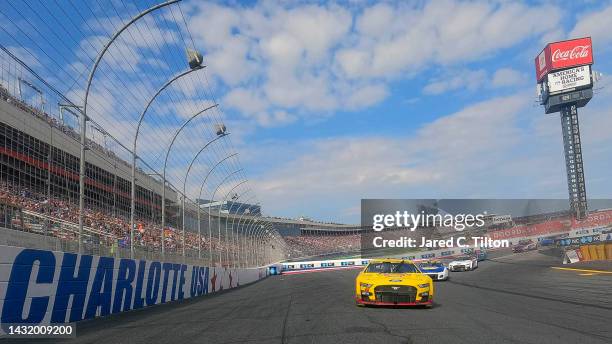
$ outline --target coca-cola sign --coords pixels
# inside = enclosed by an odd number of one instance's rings
[[[591,47],[587,45],[582,46],[578,46],[574,47],[570,50],[563,50],[559,49],[555,50],[552,54],[552,60],[553,64],[558,61],[575,60],[587,58],[590,56],[589,52]]]
[[[570,40],[552,43],[548,44],[539,55],[535,58],[536,76],[539,83],[546,75],[552,71],[561,69],[583,65],[589,65],[593,63],[593,55],[591,37]]]

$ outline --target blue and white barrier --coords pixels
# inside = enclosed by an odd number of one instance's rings
[[[267,268],[238,269],[218,267],[208,267],[174,263],[105,257],[4,246],[0,246],[0,322],[4,324],[15,323],[42,324],[72,322],[142,308],[172,301],[186,299],[236,287],[254,282],[267,276]]]
[[[369,259],[363,259],[359,258],[357,259],[349,259],[331,260],[313,261],[291,262],[284,262],[281,267],[282,271],[282,274],[292,274],[297,273],[321,271],[347,269],[359,268],[368,265]]]

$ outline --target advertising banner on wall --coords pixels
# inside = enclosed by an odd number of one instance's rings
[[[267,275],[267,268],[236,269],[221,267],[209,267],[165,262],[106,257],[4,246],[0,246],[0,314],[2,326],[0,336],[5,331],[4,324],[52,324],[73,322],[146,307],[167,302],[195,297],[233,288],[259,280]]]
[[[512,216],[510,215],[496,215],[498,216],[493,216],[491,220],[491,223],[495,225],[507,223],[512,222]]]

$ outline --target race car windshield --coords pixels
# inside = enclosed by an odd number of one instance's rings
[[[456,259],[458,260],[469,260],[472,258],[469,256],[461,256]]]
[[[370,264],[366,270],[367,273],[415,273],[419,272],[418,268],[414,264],[404,263],[396,263],[384,262],[382,263],[376,263]]]
[[[442,266],[442,264],[438,262],[423,262],[425,263],[421,263],[420,266],[425,268],[430,267],[438,267]]]

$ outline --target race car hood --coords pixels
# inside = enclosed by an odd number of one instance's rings
[[[420,273],[405,273],[401,274],[399,273],[395,274],[389,273],[364,273],[359,276],[359,281],[362,282],[376,284],[381,284],[390,283],[411,285],[428,283],[432,280],[430,277],[424,274]]]
[[[470,260],[459,260],[457,261],[453,261],[449,263],[449,265],[466,264],[470,264],[473,262]]]

